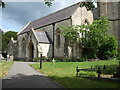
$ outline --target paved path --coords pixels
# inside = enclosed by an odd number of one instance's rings
[[[2,83],[2,87],[5,88],[62,88],[61,86],[51,80],[35,70],[31,67],[28,65],[33,63],[32,62],[14,62],[14,63],[11,68],[7,76],[3,79]]]
[[[0,80],[0,90],[2,89],[2,80]]]

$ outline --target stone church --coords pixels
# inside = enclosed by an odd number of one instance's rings
[[[103,2],[99,2],[98,4],[98,8],[93,11],[86,11],[88,10],[84,7],[79,7],[79,3],[73,5],[58,11],[34,21],[30,22],[25,26],[23,28],[19,33],[18,31],[17,45],[18,43],[18,56],[17,54],[18,59],[31,60],[34,58],[39,57],[40,57],[41,52],[45,57],[50,58],[60,58],[62,59],[67,57],[68,58],[80,58],[81,56],[81,47],[78,45],[77,45],[72,48],[70,46],[69,40],[68,40],[60,34],[60,27],[64,25],[65,26],[79,25],[88,24],[92,24],[93,20],[98,18],[99,17],[104,15],[105,17],[106,15],[109,17],[111,29],[108,33],[109,33],[115,36],[118,41],[118,45],[120,46],[120,9],[120,3],[116,2],[107,2],[109,3]],[[80,37],[82,37],[82,34],[80,34]],[[119,46],[119,51],[120,49],[120,47]]]

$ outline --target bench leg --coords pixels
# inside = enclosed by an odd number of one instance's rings
[[[77,71],[76,76],[78,76],[78,72]]]

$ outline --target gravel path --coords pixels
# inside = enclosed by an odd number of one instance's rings
[[[33,63],[31,62],[14,62],[14,63],[11,68],[7,76],[3,79],[2,84],[2,88],[62,88],[61,86],[53,81],[46,77],[42,74],[38,72],[28,65]]]

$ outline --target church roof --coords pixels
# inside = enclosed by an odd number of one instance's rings
[[[49,25],[53,23],[59,22],[60,21],[71,17],[72,15],[76,10],[79,6],[79,3],[73,5],[58,11],[51,14],[47,16],[41,18],[37,20],[30,22],[28,26],[23,29],[19,34],[27,32],[31,30],[31,28],[35,29],[38,28],[48,25]]]
[[[39,30],[33,30],[33,32],[36,38],[39,43],[44,43],[48,44],[52,43],[52,41],[48,34],[47,33],[47,32]]]

